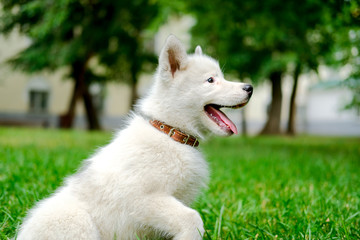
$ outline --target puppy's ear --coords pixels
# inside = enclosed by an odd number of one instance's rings
[[[166,80],[170,74],[173,79],[177,71],[179,71],[185,67],[187,63],[187,54],[184,47],[180,41],[174,35],[170,35],[167,39],[165,45],[162,49],[159,58],[159,63],[160,73]]]
[[[199,45],[195,48],[195,54],[198,55],[202,55],[203,54],[202,49]]]

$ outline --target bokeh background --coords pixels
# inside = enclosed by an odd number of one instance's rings
[[[8,125],[54,128],[111,129],[119,127],[137,99],[145,94],[151,83],[153,73],[156,69],[157,57],[168,34],[175,34],[185,45],[190,54],[197,45],[201,45],[204,52],[218,59],[227,79],[252,83],[255,87],[254,94],[246,109],[229,113],[243,134],[286,134],[345,135],[360,136],[360,3],[354,0],[315,0],[293,1],[272,0],[262,1],[213,0],[205,2],[201,0],[183,1],[145,0],[124,1],[94,0],[0,0],[0,125]]]

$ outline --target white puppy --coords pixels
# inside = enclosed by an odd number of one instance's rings
[[[159,63],[153,87],[147,96],[139,103],[137,113],[133,114],[126,128],[117,133],[113,141],[88,159],[78,173],[68,178],[65,184],[50,197],[41,201],[31,210],[20,228],[18,239],[34,240],[57,239],[102,239],[107,240],[154,239],[165,238],[177,240],[194,240],[201,239],[204,232],[202,219],[197,212],[189,207],[201,188],[206,186],[208,175],[208,165],[197,148],[200,140],[210,133],[226,136],[237,132],[236,127],[218,108],[225,107],[237,108],[246,105],[253,91],[250,84],[226,82],[217,61],[203,54],[199,45],[193,55],[187,55],[183,46],[175,36],[169,36],[159,58]]]

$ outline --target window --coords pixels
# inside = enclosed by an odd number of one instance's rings
[[[41,90],[30,90],[29,94],[30,102],[29,100],[30,105],[29,108],[30,112],[35,113],[43,113],[47,112],[48,108],[48,97],[49,95],[47,91]]]

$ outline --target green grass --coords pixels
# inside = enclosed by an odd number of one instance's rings
[[[302,136],[295,138],[278,137],[230,138],[212,139],[200,145],[211,166],[211,180],[208,188],[203,193],[193,207],[199,211],[204,221],[207,232],[205,239],[360,239],[360,138],[335,138]],[[38,200],[47,196],[62,183],[64,177],[75,172],[82,160],[111,139],[111,133],[31,129],[0,128],[0,239],[6,239],[14,236],[16,228],[28,209]]]

